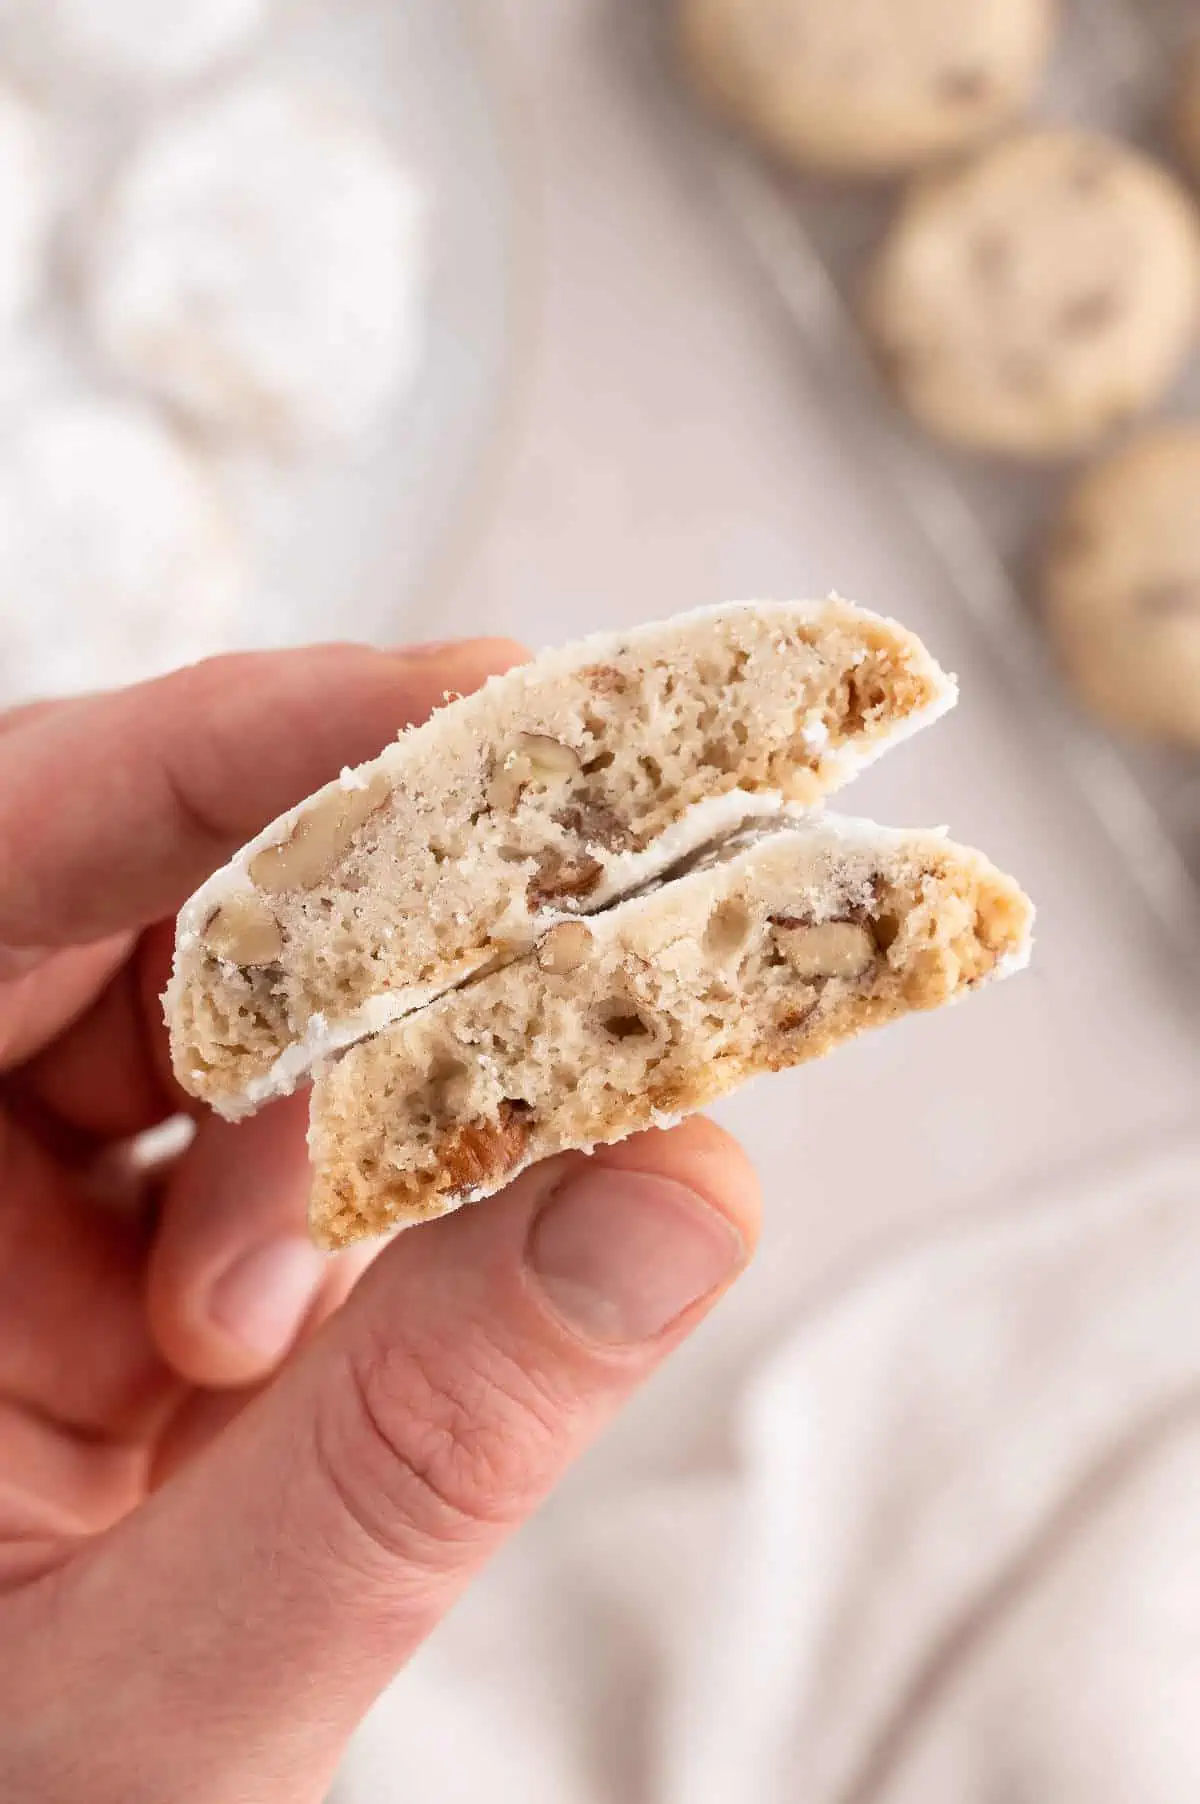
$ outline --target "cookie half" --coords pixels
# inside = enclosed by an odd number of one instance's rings
[[[549,913],[592,913],[716,836],[788,802],[814,803],[898,739],[935,718],[955,700],[955,688],[912,633],[833,597],[820,603],[741,603],[553,651],[447,706],[367,765],[349,771],[268,827],[192,898],[180,915],[174,973],[165,999],[176,1072],[185,1087],[231,1117],[292,1088],[323,1056],[414,1010],[481,968],[527,951]]]
[[[933,1008],[1022,965],[1029,951],[1032,909],[1021,889],[980,854],[931,833],[890,831],[866,822],[800,814],[736,834],[690,869],[586,920],[563,916],[544,929],[535,950],[351,1048],[316,1079],[309,1143],[316,1174],[309,1221],[316,1240],[331,1247],[437,1215],[493,1193],[535,1161],[570,1148],[589,1148],[696,1110],[758,1074],[815,1059],[858,1033],[912,1011]]]

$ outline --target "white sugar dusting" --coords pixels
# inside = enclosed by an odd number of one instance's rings
[[[34,411],[0,440],[0,651],[5,688],[71,692],[136,680],[202,656],[220,642],[244,601],[248,576],[244,544],[212,476],[203,461],[138,404],[82,396]]]
[[[89,75],[141,83],[181,80],[207,72],[242,49],[266,21],[269,0],[9,0],[10,8],[19,13],[22,29],[37,33],[53,57]]]
[[[423,191],[371,125],[348,101],[260,80],[194,104],[149,135],[129,165],[100,224],[91,275],[91,312],[98,341],[122,372],[211,430],[249,438],[276,449],[303,448],[367,431],[416,374],[424,342],[426,205]]]

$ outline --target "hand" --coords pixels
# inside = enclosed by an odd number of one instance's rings
[[[745,1262],[756,1234],[756,1184],[737,1148],[703,1122],[530,1170],[502,1196],[399,1237],[370,1266],[362,1252],[324,1259],[305,1240],[304,1098],[289,1098],[238,1128],[203,1115],[189,1150],[147,1176],[127,1158],[129,1139],[189,1106],[169,1075],[158,996],[170,965],[171,916],[193,887],[263,823],[345,765],[372,755],[400,725],[517,655],[509,646],[481,643],[395,655],[349,647],[222,659],[127,692],[26,708],[0,719],[0,1793],[29,1804],[299,1804],[320,1799],[354,1724],[499,1543],[535,1509],[571,1459],[695,1324]]]

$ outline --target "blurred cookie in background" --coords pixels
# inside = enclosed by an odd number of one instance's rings
[[[240,538],[207,465],[139,405],[95,396],[53,401],[32,412],[0,437],[0,701],[26,694],[85,690],[132,681],[193,660],[228,644],[247,588],[247,571]]]
[[[350,101],[258,81],[193,105],[151,132],[136,151],[103,211],[90,261],[90,310],[96,341],[119,371],[208,430],[286,451],[352,437],[370,428],[409,385],[422,353],[426,262],[424,193],[373,125]]]
[[[51,178],[46,126],[41,114],[14,88],[0,82],[0,330],[7,330],[17,321],[33,299],[42,278],[51,212]]]
[[[1196,184],[1200,186],[1200,38],[1197,38],[1183,60],[1175,91],[1173,110],[1173,134],[1178,153],[1187,173]]]
[[[1175,180],[1148,159],[1114,140],[1070,130],[1032,130],[1015,135],[952,171],[923,178],[906,199],[868,277],[863,316],[881,364],[903,402],[921,423],[938,435],[976,449],[1035,459],[1068,454],[1093,444],[1115,425],[1148,409],[1172,383],[1192,347],[1200,314],[1200,244],[1193,202]]]
[[[1054,22],[1051,0],[680,0],[679,35],[686,63],[698,88],[717,106],[785,159],[806,168],[859,176],[882,176],[903,172],[981,138],[1018,112],[1030,96],[1049,54]]]
[[[1071,488],[1046,544],[1042,573],[1045,608],[1065,665],[1084,700],[1110,723],[1142,734],[1200,746],[1200,424],[1160,424],[1142,431],[1124,446],[1085,472]]]
[[[205,74],[244,49],[266,22],[269,0],[4,0],[3,13],[11,34],[27,54],[85,76],[139,84],[184,80]]]

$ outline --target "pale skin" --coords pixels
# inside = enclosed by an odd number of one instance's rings
[[[234,1128],[199,1110],[192,1147],[148,1180],[127,1168],[125,1142],[190,1104],[169,1074],[159,996],[169,966],[172,916],[187,894],[249,835],[343,766],[373,755],[402,724],[522,654],[491,641],[389,653],[347,646],[220,660],[120,694],[38,705],[0,717],[0,1797],[58,1804],[316,1804],[359,1718],[507,1536],[530,1516],[570,1462],[703,1317],[747,1262],[757,1236],[758,1190],[742,1153],[702,1121],[533,1169],[498,1198],[396,1238],[379,1255],[318,1256],[305,1241],[304,1098],[293,1098]]]

